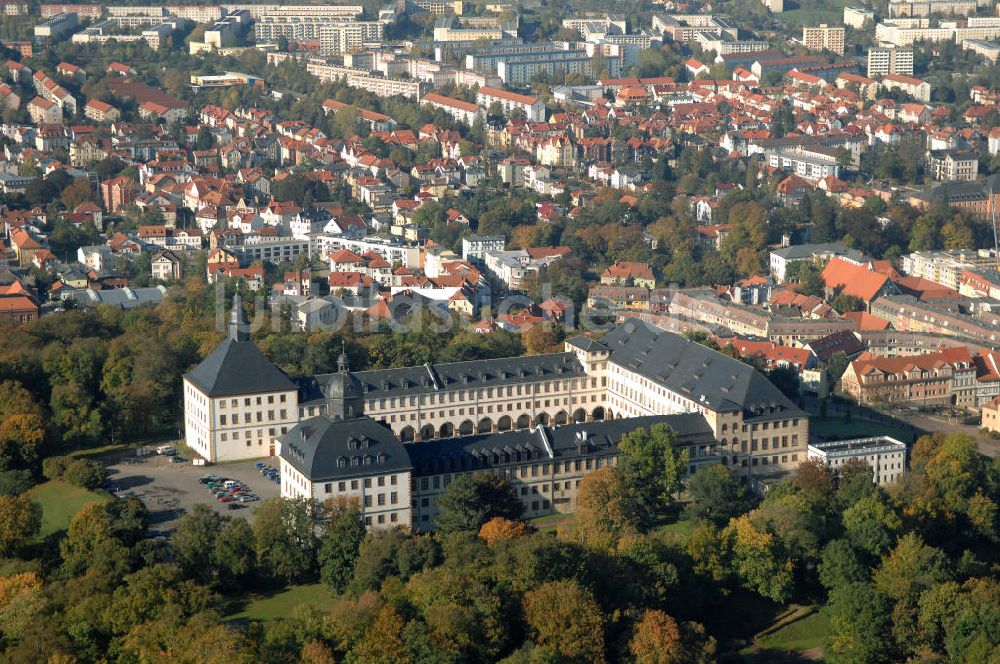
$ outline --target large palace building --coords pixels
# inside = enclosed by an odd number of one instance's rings
[[[674,429],[688,451],[692,466],[720,462],[755,477],[779,476],[807,458],[808,416],[753,367],[682,337],[630,318],[597,341],[583,336],[568,340],[563,353],[353,372],[342,354],[337,373],[291,379],[263,356],[251,339],[239,298],[234,303],[227,340],[184,378],[186,442],[193,451],[212,462],[281,455],[283,495],[310,495],[320,500],[348,496],[362,500],[370,524],[403,524],[423,529],[433,527],[434,498],[456,473],[488,469],[509,475],[519,487],[529,516],[573,510],[576,485],[585,472],[617,460],[617,441],[627,432],[663,421]]]

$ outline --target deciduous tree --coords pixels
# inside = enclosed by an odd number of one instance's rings
[[[446,533],[463,530],[477,532],[486,522],[495,517],[500,517],[517,520],[523,512],[523,505],[516,494],[513,485],[506,478],[490,473],[480,473],[461,476],[452,481],[438,499],[438,506],[440,511],[435,520],[438,531]]]
[[[524,597],[525,616],[535,642],[561,658],[571,661],[600,663],[605,661],[604,644],[604,616],[591,592],[572,579],[545,583],[536,589],[526,593]]]

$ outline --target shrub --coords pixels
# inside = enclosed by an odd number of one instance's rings
[[[62,479],[65,473],[67,467],[73,460],[67,456],[53,456],[43,460],[42,465],[42,472],[44,477],[49,480],[55,480]]]
[[[67,466],[62,478],[74,485],[89,489],[95,489],[105,482],[107,478],[107,472],[103,465],[95,461],[84,459],[79,459],[72,462]]]

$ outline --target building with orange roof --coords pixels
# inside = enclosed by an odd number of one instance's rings
[[[756,357],[763,358],[768,368],[787,367],[799,372],[815,367],[817,357],[807,348],[797,348],[783,345],[768,341],[734,338],[714,338],[721,347],[732,347],[739,353],[741,358]]]
[[[872,269],[870,264],[857,264],[835,257],[828,262],[821,274],[828,299],[832,299],[836,294],[844,294],[856,297],[868,304],[882,295],[898,294],[898,290],[895,285],[886,275]]]
[[[849,312],[843,315],[856,323],[859,332],[881,331],[890,328],[889,321],[868,312]]]
[[[851,363],[841,379],[842,389],[860,403],[905,403],[925,405],[952,405],[960,407],[976,407],[976,365],[967,347],[960,346],[919,355],[895,357],[878,357],[865,353]]]

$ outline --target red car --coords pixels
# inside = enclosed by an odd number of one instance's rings
[[[240,486],[234,486],[229,489],[229,493],[234,494],[244,492],[246,491],[246,487]]]
[[[232,501],[234,499],[230,496],[228,495],[224,495],[217,498],[218,502],[223,503],[227,503]]]

